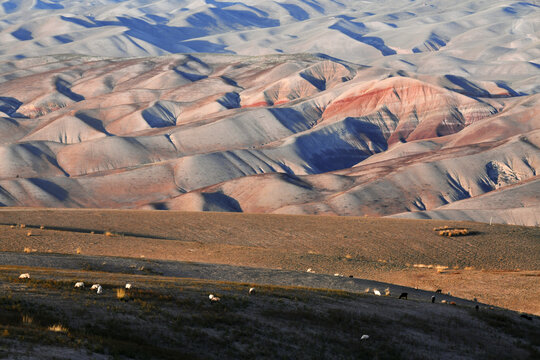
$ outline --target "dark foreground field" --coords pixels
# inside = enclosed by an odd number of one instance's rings
[[[211,359],[268,358],[311,359],[315,358],[366,359],[432,359],[434,355],[440,359],[531,359],[540,357],[540,318],[527,319],[513,312],[480,304],[478,312],[474,303],[439,295],[435,304],[429,301],[431,294],[409,288],[409,300],[396,299],[403,288],[390,287],[390,296],[384,296],[385,284],[372,284],[369,292],[268,285],[158,275],[159,270],[206,276],[233,276],[235,272],[249,276],[272,277],[278,281],[314,282],[319,285],[337,286],[341,280],[344,286],[360,289],[367,284],[362,280],[321,275],[267,270],[247,270],[233,267],[197,264],[163,263],[140,260],[121,259],[121,264],[108,265],[111,260],[71,256],[64,256],[71,267],[76,263],[91,270],[58,269],[15,266],[2,266],[0,274],[0,357],[27,359],[101,359],[116,358]],[[100,283],[104,290],[100,296],[88,288],[92,283]],[[117,294],[127,281],[134,286],[123,295]],[[18,280],[20,272],[30,272],[31,280]],[[74,289],[75,281],[85,281],[86,289]],[[221,300],[215,303],[210,302],[208,294],[219,296]],[[380,297],[373,294],[374,287],[384,293]],[[248,295],[248,288],[256,287],[255,295]],[[362,335],[369,335],[369,339],[361,340]],[[440,299],[448,299],[445,305]],[[448,304],[456,299],[456,305]]]

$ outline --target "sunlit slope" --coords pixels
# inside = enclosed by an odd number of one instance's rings
[[[477,81],[445,76],[423,76],[306,55],[286,55],[259,57],[171,55],[165,57],[120,60],[69,56],[3,62],[3,90],[1,123],[7,134],[1,147],[1,202],[7,206],[149,207],[190,210],[389,215],[414,210],[429,210],[536,177],[539,165],[538,136],[538,95],[513,96],[494,81]],[[486,89],[484,98],[468,91],[472,87]]]

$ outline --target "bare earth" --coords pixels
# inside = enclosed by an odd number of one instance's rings
[[[21,252],[25,250],[33,252],[75,254],[79,248],[80,254],[185,261],[304,271],[309,268],[317,273],[351,275],[357,278],[368,279],[433,291],[439,288],[456,296],[523,312],[540,315],[540,232],[539,228],[458,222],[347,217],[211,213],[161,212],[155,211],[12,209],[0,210],[0,251]],[[442,238],[432,229],[444,225],[470,228],[473,234],[465,237]],[[9,226],[24,223],[24,228]],[[113,236],[104,236],[105,231],[111,232]]]

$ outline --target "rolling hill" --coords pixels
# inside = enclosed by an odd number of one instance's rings
[[[294,1],[278,2],[158,1],[150,3],[135,1],[9,1],[0,8],[0,155],[0,205],[17,206],[167,209],[178,210],[451,218],[538,226],[538,175],[540,153],[538,4],[507,1],[458,1],[450,5],[442,1]]]

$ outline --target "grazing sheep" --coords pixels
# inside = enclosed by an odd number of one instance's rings
[[[131,289],[132,288],[132,284],[128,283],[126,283],[125,286],[126,289]]]
[[[349,278],[353,278],[353,275],[349,275]]]
[[[255,288],[253,287],[251,287],[248,292],[249,294],[250,295],[256,294],[255,293]]]
[[[210,301],[213,302],[219,302],[220,300],[220,298],[215,296],[212,294],[210,294],[209,297]]]
[[[448,302],[446,300],[442,300],[441,303],[445,304]]]
[[[391,292],[390,294],[390,290],[391,289],[387,288],[385,290],[385,296],[390,296]]]
[[[407,299],[408,295],[408,294],[407,292],[403,292],[399,297],[399,299]]]
[[[364,334],[364,335],[361,336],[361,340],[365,340],[369,339],[369,335]]]
[[[84,286],[84,282],[76,282],[74,286],[76,288],[84,288],[85,284]]]
[[[100,285],[101,284],[93,284],[90,289],[91,290],[97,290]]]
[[[431,302],[434,303],[435,303],[436,298],[434,297],[436,296],[432,296],[431,298]]]
[[[314,273],[314,271],[310,268],[308,268],[306,272],[310,273]]]
[[[30,279],[30,274],[28,273],[24,273],[20,275],[19,278],[20,279]]]
[[[375,289],[373,290],[375,291],[373,291],[375,295],[380,296],[381,296],[381,294],[379,290]]]
[[[99,285],[97,288],[97,289],[96,293],[98,294],[102,294],[103,291],[102,286]]]
[[[437,288],[436,293],[442,293],[442,289],[438,289]]]
[[[335,273],[334,276],[337,277],[341,275],[339,273]]]

